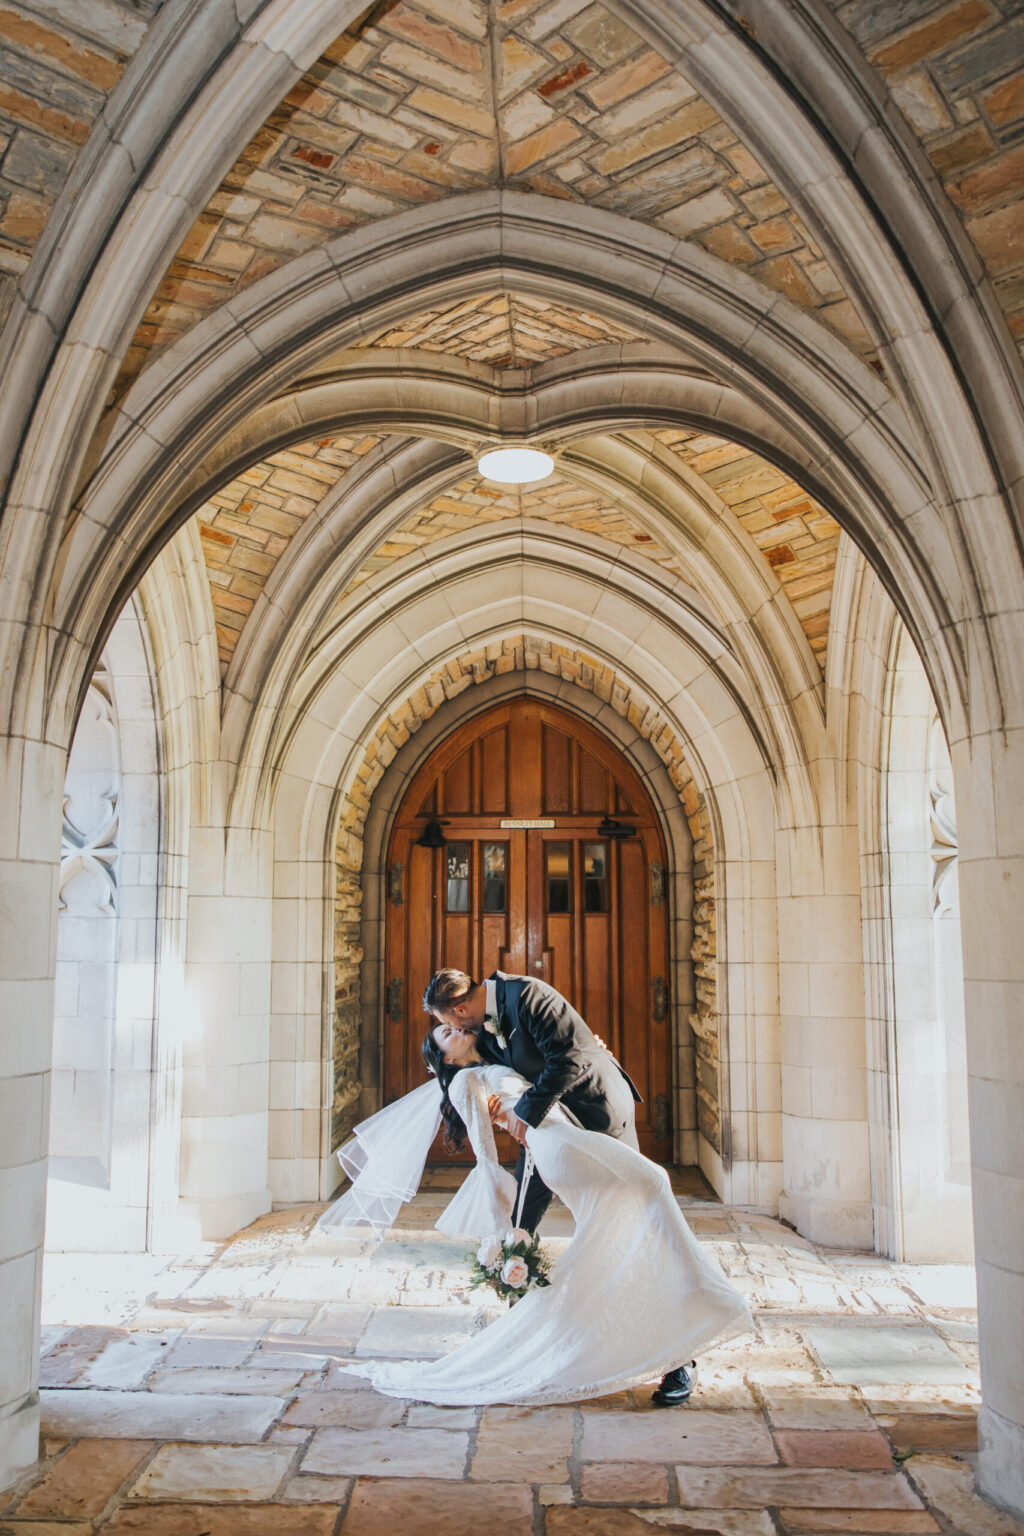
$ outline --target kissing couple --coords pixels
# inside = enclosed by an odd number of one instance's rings
[[[443,1120],[447,1146],[458,1150],[469,1139],[477,1164],[435,1225],[447,1235],[484,1240],[517,1225],[533,1233],[554,1192],[574,1216],[575,1234],[552,1270],[550,1286],[528,1290],[516,1305],[441,1360],[426,1362],[367,1361],[345,1365],[385,1394],[443,1405],[563,1403],[604,1395],[662,1377],[652,1401],[665,1408],[687,1402],[696,1376],[693,1357],[713,1341],[754,1327],[746,1301],[705,1254],[680,1213],[666,1171],[640,1154],[634,1126],[636,1092],[625,1071],[561,994],[541,980],[497,972],[481,983],[459,970],[443,969],[432,977],[423,999],[432,1020],[421,1049],[432,1080],[363,1123],[338,1155],[354,1184],[321,1218],[320,1227],[391,1226],[400,1204],[416,1192],[431,1142]],[[498,1162],[492,1122],[514,1135],[522,1150],[514,1176]]]

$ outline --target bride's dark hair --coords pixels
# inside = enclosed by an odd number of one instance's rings
[[[457,1152],[465,1145],[467,1134],[465,1123],[449,1099],[449,1084],[460,1069],[445,1062],[443,1051],[434,1039],[435,1023],[424,1037],[421,1048],[422,1057],[427,1068],[437,1077],[442,1089],[441,1113],[444,1125],[443,1143],[448,1151]]]

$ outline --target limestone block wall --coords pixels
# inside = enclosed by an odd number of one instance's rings
[[[71,7],[6,7],[0,43],[0,71],[5,83],[0,100],[0,321],[6,320],[18,281],[26,269],[54,205],[97,118],[143,38],[160,0],[106,0],[101,4]]]
[[[1024,97],[1021,89],[1019,32],[1011,10],[973,1],[951,6],[940,0],[928,0],[908,6],[871,4],[865,0],[828,0],[839,19],[886,85],[897,107],[918,138],[987,270],[1012,331],[1020,342],[1024,327],[1020,274],[1024,259],[1024,207],[1020,199],[1020,136]]]

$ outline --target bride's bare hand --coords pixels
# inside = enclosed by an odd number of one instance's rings
[[[499,1096],[491,1094],[487,1101],[488,1113],[493,1125],[502,1130],[507,1130],[506,1119]]]
[[[521,1146],[526,1147],[526,1134],[528,1127],[527,1123],[517,1117],[514,1112],[509,1111],[506,1117],[506,1122],[504,1128]]]

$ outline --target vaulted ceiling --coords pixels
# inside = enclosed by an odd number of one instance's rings
[[[630,8],[591,0],[381,0],[336,38],[266,118],[221,181],[169,263],[122,358],[115,399],[180,337],[260,279],[342,234],[461,192],[499,186],[606,210],[699,247],[814,316],[880,372],[870,304],[845,290],[827,256],[827,230],[816,237],[752,151],[677,67],[624,18]],[[1024,97],[1012,5],[993,0],[918,0],[894,8],[869,0],[831,0],[837,49],[848,49],[914,153],[926,155],[977,253],[1013,332],[1024,331],[1024,232],[1019,195]],[[0,95],[0,319],[7,308],[82,146],[159,8],[158,0],[106,0],[73,13],[46,0],[8,0],[4,28],[6,83]],[[228,667],[245,624],[296,532],[388,436],[371,429],[303,441],[259,459],[215,493],[198,512],[223,668]],[[683,481],[733,516],[778,581],[819,664],[824,666],[839,527],[827,510],[783,470],[724,435],[656,424],[631,439],[676,464]],[[439,354],[496,370],[529,370],[600,347],[644,347],[646,337],[612,317],[553,298],[493,285],[441,303],[423,303],[386,328],[370,326],[358,345],[397,369],[408,355]],[[658,567],[678,569],[678,552],[614,501],[575,481],[565,464],[548,485],[510,493],[482,481],[467,468],[390,532],[347,583],[349,593],[376,570],[459,528],[518,517],[588,528]]]

